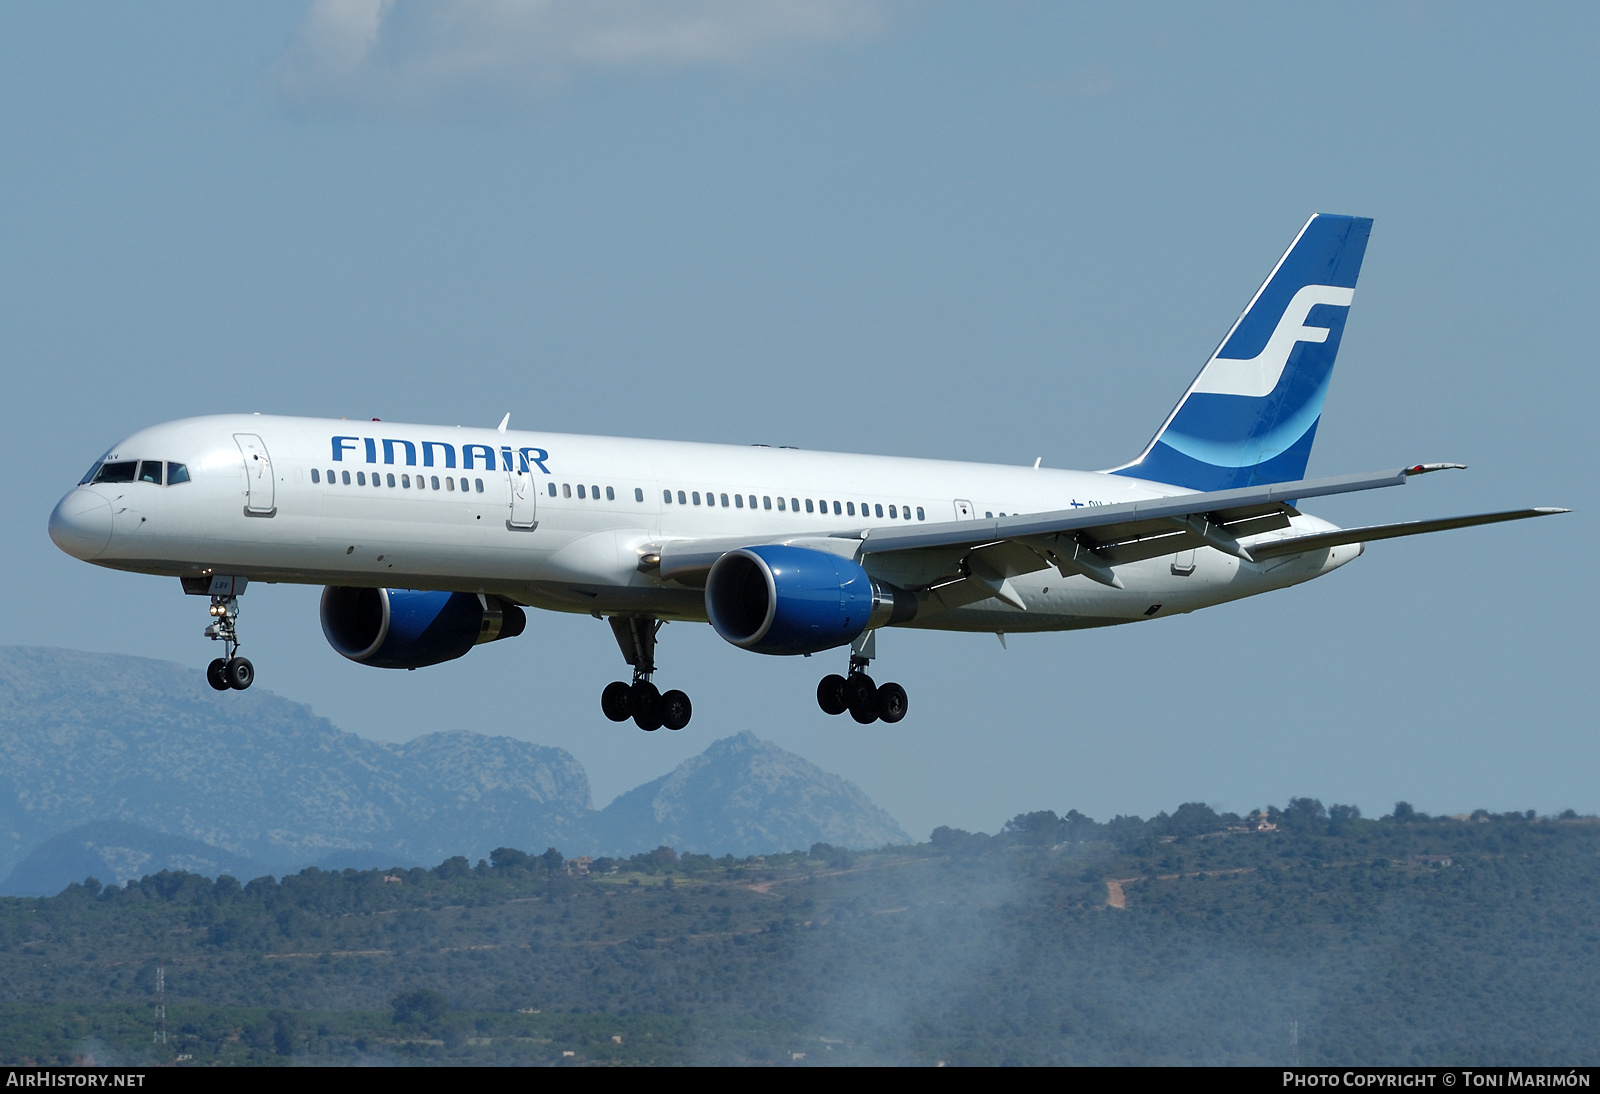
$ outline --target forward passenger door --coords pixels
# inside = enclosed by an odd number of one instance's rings
[[[275,514],[275,478],[270,457],[263,441],[257,434],[238,433],[234,437],[243,457],[246,476],[247,499],[245,509],[249,515],[268,516]]]

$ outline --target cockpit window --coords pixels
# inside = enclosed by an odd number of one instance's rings
[[[191,481],[186,465],[182,463],[171,462],[167,463],[167,485],[174,485]]]
[[[139,472],[137,477],[138,481],[160,485],[162,484],[162,461],[142,461]]]
[[[94,481],[96,475],[102,465],[102,460],[97,460],[80,479],[78,484],[83,485]]]
[[[97,483],[121,483],[134,481],[137,461],[104,462],[92,480]]]

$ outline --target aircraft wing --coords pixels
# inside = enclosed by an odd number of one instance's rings
[[[974,576],[996,596],[1007,578],[1053,566],[1065,576],[1081,575],[1118,589],[1122,586],[1111,567],[1206,545],[1250,561],[1254,556],[1239,539],[1289,527],[1298,499],[1402,485],[1409,476],[1461,465],[1425,464],[1379,472],[1296,481],[1044,513],[887,529],[872,528],[865,536],[859,552],[870,571],[904,587],[926,589]]]
[[[1251,553],[1254,558],[1261,559],[1353,543],[1373,541],[1570,512],[1564,508],[1538,507],[1525,509],[1438,519],[1342,529],[1329,532],[1290,537],[1251,546]]]
[[[760,542],[784,542],[859,559],[874,575],[911,591],[949,590],[939,600],[996,595],[1008,600],[1008,578],[1053,566],[1065,576],[1081,575],[1114,587],[1122,587],[1111,567],[1206,545],[1247,560],[1360,541],[1547,514],[1557,510],[1529,510],[1296,537],[1246,548],[1239,539],[1289,527],[1296,500],[1400,485],[1413,475],[1462,466],[1457,464],[1422,464],[1385,471],[1288,482],[1035,514],[850,531],[753,541],[746,537],[667,543],[640,564],[664,578],[692,585],[702,584],[712,565],[723,553]]]

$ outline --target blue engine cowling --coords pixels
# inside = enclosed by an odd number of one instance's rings
[[[855,561],[808,548],[783,545],[763,545],[728,552],[712,566],[706,584],[707,615],[718,634],[732,644],[755,652],[779,655],[806,654],[850,643],[867,628],[903,622],[916,614],[915,596],[874,580]]]
[[[413,669],[463,657],[474,645],[522,634],[527,618],[520,607],[497,597],[469,593],[328,586],[323,592],[319,614],[325,637],[336,651],[350,660],[377,667]]]

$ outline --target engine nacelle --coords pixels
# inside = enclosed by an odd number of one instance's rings
[[[521,607],[497,597],[470,593],[328,586],[322,595],[319,614],[326,639],[339,654],[353,661],[377,667],[413,669],[463,657],[474,645],[522,634],[527,618]]]
[[[732,551],[718,559],[709,572],[705,591],[708,616],[718,634],[732,644],[755,652],[779,655],[812,653],[849,643],[869,628],[907,621],[917,613],[915,596],[873,579],[855,561],[808,548],[783,545],[763,545]]]

